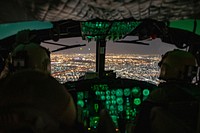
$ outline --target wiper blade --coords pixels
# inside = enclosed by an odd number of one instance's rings
[[[50,44],[58,46],[69,46],[67,45],[62,44],[58,43],[55,43],[51,42],[43,41],[43,43]]]
[[[151,45],[149,43],[139,42],[139,40],[123,40],[121,41],[116,41],[114,42],[121,43],[127,43],[136,44],[147,45]]]

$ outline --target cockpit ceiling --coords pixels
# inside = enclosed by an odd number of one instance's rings
[[[22,21],[38,20],[45,21],[55,21],[71,19],[74,20],[85,21],[97,18],[107,20],[120,20],[128,18],[133,18],[137,20],[145,19],[150,18],[158,20],[175,20],[195,18],[200,19],[200,0],[0,0],[0,23],[6,23]]]

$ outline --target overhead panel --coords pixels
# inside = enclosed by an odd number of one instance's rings
[[[0,23],[4,23],[22,21],[38,20],[45,21],[50,21],[69,20],[69,19],[81,21],[86,21],[98,18],[106,20],[120,20],[128,18],[133,18],[139,20],[149,18],[159,20],[175,20],[195,18],[200,18],[200,0],[102,0],[50,0],[46,1],[36,0],[0,0]]]

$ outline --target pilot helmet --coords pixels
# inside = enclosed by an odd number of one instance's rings
[[[42,71],[50,74],[51,70],[50,65],[50,56],[47,49],[43,47],[42,48],[39,44],[33,43],[30,43],[26,44],[19,44],[13,51],[11,55],[12,57],[12,64],[14,71],[16,71],[22,69],[34,69]]]
[[[26,121],[25,125],[30,124],[41,130],[40,128],[45,130],[52,127],[44,126],[52,120],[57,123],[57,122],[64,126],[73,126],[76,118],[76,110],[74,102],[72,97],[65,87],[59,83],[56,79],[51,76],[50,75],[40,71],[30,70],[27,69],[25,70],[18,71],[11,75],[6,82],[5,88],[1,89],[0,98],[0,106],[10,109],[10,111],[14,111],[23,112],[22,115],[24,116],[19,115],[19,121],[18,126],[20,123],[22,124]],[[11,117],[6,121],[10,121],[7,123],[5,123],[7,118],[3,119],[0,119],[0,123],[5,120],[4,124],[13,126],[12,125],[16,127],[16,120]],[[33,118],[35,113],[40,117]],[[46,120],[45,114],[51,119]],[[37,114],[36,110],[43,114]],[[40,132],[45,133],[44,130]]]
[[[191,53],[186,51],[175,49],[175,50],[167,52],[162,58],[158,65],[160,66],[160,72],[159,79],[161,79],[167,81],[171,80],[180,81],[186,81],[191,82],[194,77],[196,76],[196,72],[197,68],[196,66],[197,64],[195,56]]]

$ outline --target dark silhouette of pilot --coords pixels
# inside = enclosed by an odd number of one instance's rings
[[[9,55],[5,62],[5,66],[3,70],[0,75],[0,79],[6,78],[8,75],[14,72],[19,70],[30,69],[39,70],[49,74],[51,73],[50,60],[50,56],[47,49],[41,46],[37,43],[32,41],[32,39],[35,37],[32,35],[30,35],[30,30],[24,30],[19,32],[18,32],[16,36],[16,41],[15,46],[11,53]]]
[[[13,110],[18,112],[18,107],[17,109],[14,107],[20,106],[19,116],[26,114],[31,117],[32,114],[38,116],[33,119],[39,118],[45,116],[45,117],[42,123],[37,123],[39,127],[47,124],[49,119],[46,122],[46,117],[51,119],[51,121],[61,123],[58,125],[65,125],[62,127],[74,126],[75,121],[76,117],[76,111],[74,102],[72,97],[60,83],[50,76],[51,72],[50,63],[50,56],[47,49],[43,48],[38,44],[32,41],[33,36],[30,35],[30,30],[25,30],[19,32],[16,37],[16,45],[15,47],[7,59],[4,69],[0,75],[0,79],[3,81],[0,89],[1,97],[0,105],[2,109],[7,109],[7,105],[11,113]],[[9,124],[9,119],[3,119],[7,117],[4,113],[0,119],[4,126],[8,125],[9,126],[13,124],[11,119],[11,124]],[[21,127],[15,124],[11,127],[15,129],[15,125],[17,128]],[[8,114],[9,117],[15,119],[12,114]],[[22,121],[26,123],[26,119]],[[31,106],[28,108],[25,106]],[[53,128],[56,125],[52,125]]]
[[[19,131],[20,132],[26,130],[30,130],[33,132],[59,132],[63,130],[67,129],[67,131],[74,130],[72,127],[74,126],[76,117],[76,112],[75,105],[71,96],[66,90],[64,86],[63,86],[55,79],[48,74],[41,71],[33,70],[21,70],[13,74],[6,80],[5,87],[0,90],[0,132],[4,131],[7,132],[15,131],[15,132]]]
[[[43,133],[56,132],[86,132],[82,124],[76,121],[77,117],[76,118],[77,113],[73,99],[71,95],[64,86],[60,84],[57,80],[50,76],[51,72],[50,65],[50,56],[47,50],[36,43],[31,41],[32,36],[29,36],[29,30],[25,30],[18,33],[16,39],[16,46],[8,58],[4,69],[0,76],[0,79],[6,78],[4,86],[0,90],[0,132],[4,132],[8,133],[13,132],[39,132]],[[115,132],[114,124],[108,114],[105,110],[100,113],[100,120],[97,132]]]
[[[161,79],[161,83],[159,85],[157,90],[152,91],[152,92],[146,101],[143,102],[140,113],[137,118],[136,126],[133,128],[134,133],[170,133],[175,133],[179,132],[186,133],[194,132],[197,128],[198,118],[197,120],[198,112],[198,97],[200,93],[200,88],[193,84],[194,78],[196,75],[196,69],[197,63],[194,55],[188,52],[180,50],[175,49],[175,50],[167,52],[162,58],[162,59],[159,63],[160,69],[160,73],[159,78]]]

